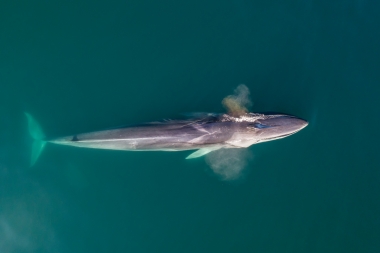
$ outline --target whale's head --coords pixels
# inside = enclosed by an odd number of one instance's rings
[[[247,113],[238,117],[233,117],[229,115],[223,115],[222,120],[223,121],[240,123],[239,131],[236,130],[230,139],[226,143],[234,147],[247,147],[254,144],[284,138],[296,133],[307,126],[309,122],[294,116],[283,114],[269,114]]]
[[[304,128],[308,125],[308,122],[302,119],[298,118],[294,116],[282,114],[268,114],[258,118],[252,122],[249,122],[247,128],[255,135],[256,143],[270,141],[279,139],[284,138],[296,133]]]

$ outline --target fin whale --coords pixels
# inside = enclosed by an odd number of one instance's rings
[[[246,148],[254,144],[283,138],[291,135],[299,131],[308,125],[307,121],[301,119],[290,115],[280,114],[265,114],[244,112],[237,115],[204,113],[200,114],[194,114],[195,118],[184,120],[171,120],[167,121],[146,123],[107,130],[93,132],[73,135],[55,139],[47,139],[39,124],[29,113],[25,113],[27,119],[29,132],[33,141],[30,163],[31,167],[35,164],[47,143],[51,143],[86,148],[121,150],[134,151],[172,151],[197,150],[185,158],[191,159],[203,156],[209,153],[222,148]]]

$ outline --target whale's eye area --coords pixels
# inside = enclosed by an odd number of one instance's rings
[[[254,123],[250,125],[254,127],[254,128],[261,129],[270,128],[271,126],[266,125],[259,123]]]

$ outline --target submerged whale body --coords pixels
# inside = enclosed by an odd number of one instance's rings
[[[275,140],[289,136],[299,131],[308,125],[308,122],[294,116],[282,114],[265,114],[244,112],[237,115],[223,114],[209,114],[211,113],[197,114],[195,118],[184,120],[171,120],[167,121],[146,123],[108,130],[85,133],[54,139],[47,139],[38,123],[30,114],[26,113],[28,121],[29,131],[34,140],[32,149],[31,166],[36,162],[46,143],[51,143],[86,148],[134,151],[170,151],[197,150],[185,158],[188,159],[199,157],[216,150],[223,148],[227,149],[234,148],[246,148],[254,144]]]

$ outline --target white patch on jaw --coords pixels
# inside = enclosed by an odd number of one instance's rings
[[[246,148],[256,143],[257,143],[257,139],[252,137],[251,135],[244,134],[238,133],[234,133],[233,135],[226,143],[236,147]],[[251,138],[249,138],[250,136]]]

